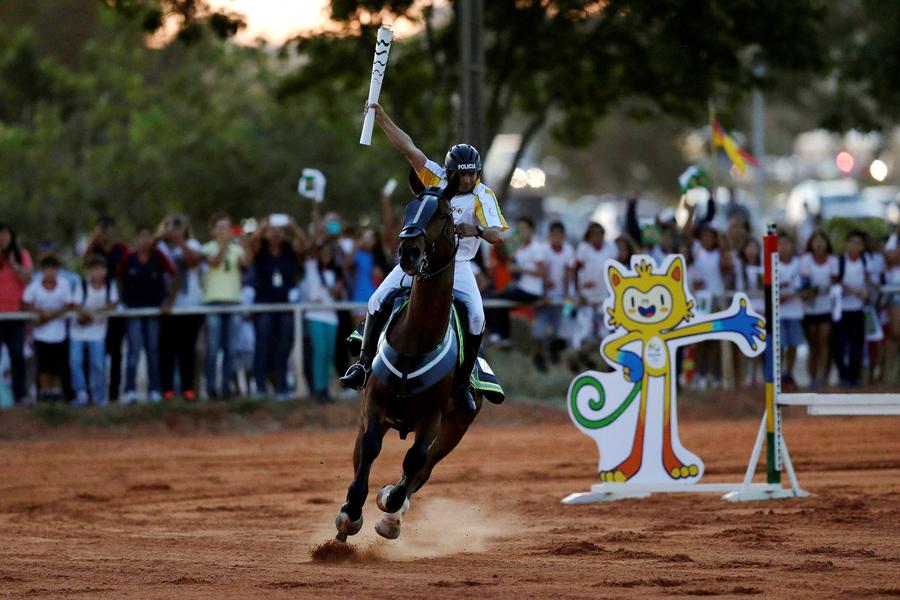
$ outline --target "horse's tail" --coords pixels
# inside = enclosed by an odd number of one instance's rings
[[[617,420],[630,405],[640,392],[642,385],[641,381],[636,382],[622,403],[610,413],[603,417],[598,417],[582,413],[577,400],[579,394],[584,387],[592,387],[598,392],[598,398],[589,400],[588,405],[591,411],[601,411],[606,404],[605,392],[602,383],[595,377],[589,373],[582,373],[571,383],[568,394],[568,402],[570,414],[578,424],[587,429],[600,429],[608,426]]]

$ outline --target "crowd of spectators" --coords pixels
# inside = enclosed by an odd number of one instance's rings
[[[197,398],[226,399],[240,394],[289,398],[294,387],[288,361],[295,344],[294,312],[287,310],[240,311],[239,306],[310,302],[326,307],[304,312],[304,370],[313,399],[330,402],[336,373],[343,373],[351,358],[345,341],[366,311],[362,304],[358,312],[326,308],[339,300],[365,303],[393,264],[398,224],[388,196],[382,197],[382,231],[343,225],[337,214],[317,214],[305,228],[283,213],[239,226],[223,213],[210,216],[204,243],[199,242],[187,215],[169,215],[156,228],[138,226],[129,244],[118,238],[114,219],[98,218],[81,257],[65,267],[54,243],[39,243],[34,257],[20,245],[12,225],[0,223],[0,313],[32,311],[39,315],[35,321],[0,319],[0,354],[10,375],[14,403],[58,400],[80,405]],[[680,226],[671,209],[660,212],[651,223],[639,223],[637,195],[628,198],[622,233],[611,240],[600,223],[589,222],[584,231],[570,232],[557,220],[539,229],[529,217],[520,217],[505,244],[483,248],[473,264],[484,296],[523,302],[523,308],[487,310],[488,344],[507,349],[511,344],[510,312],[529,320],[532,365],[543,372],[570,347],[570,368],[599,367],[598,345],[607,333],[602,306],[608,294],[604,264],[610,257],[627,265],[635,253],[649,254],[659,263],[671,252],[686,256],[689,280],[700,313],[725,308],[730,290],[745,291],[757,312],[764,313],[761,232],[754,232],[744,207],[728,205],[723,216],[710,200],[701,219],[685,204]],[[798,346],[807,344],[810,387],[826,386],[834,366],[841,386],[881,382],[895,364],[900,336],[900,294],[879,293],[880,285],[900,285],[900,250],[896,233],[883,243],[855,230],[846,236],[844,252],[835,253],[829,236],[819,228],[800,241],[787,231],[779,231],[781,320],[784,384],[792,386]],[[700,389],[721,387],[721,347],[712,342],[694,346],[689,366],[680,352],[681,383]],[[750,386],[762,383],[762,360],[738,358],[734,365],[737,385]],[[120,308],[149,310],[116,317]],[[146,385],[139,386],[139,365],[144,364]]]

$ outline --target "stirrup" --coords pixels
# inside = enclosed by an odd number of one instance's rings
[[[454,405],[455,407],[470,413],[477,413],[477,404],[475,401],[471,384],[467,383],[466,385],[456,391],[454,395]]]
[[[352,389],[361,390],[365,388],[369,378],[370,370],[361,363],[356,363],[351,366],[343,377],[339,378],[340,383],[345,387]],[[362,371],[362,382],[359,381],[359,372]]]

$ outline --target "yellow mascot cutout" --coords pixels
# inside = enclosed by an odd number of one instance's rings
[[[601,344],[601,355],[615,370],[609,373],[587,371],[576,377],[568,389],[567,402],[570,416],[577,427],[596,441],[600,454],[599,467],[601,483],[692,484],[702,477],[704,467],[700,458],[683,448],[678,435],[676,401],[676,349],[681,346],[712,340],[734,341],[746,356],[757,356],[765,349],[764,319],[752,311],[745,294],[736,294],[729,308],[721,312],[697,316],[686,278],[686,264],[682,255],[669,255],[657,271],[653,257],[639,255],[632,258],[631,270],[614,260],[607,261],[606,270],[609,295],[603,307],[610,333]]]

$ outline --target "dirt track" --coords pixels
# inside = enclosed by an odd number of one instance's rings
[[[414,501],[400,541],[382,542],[372,530],[376,515],[372,494],[363,533],[354,540],[361,562],[337,564],[312,562],[310,548],[334,537],[332,522],[350,477],[351,431],[275,433],[255,436],[167,436],[85,441],[0,442],[0,597],[106,597],[201,598],[256,597],[380,598],[697,596],[848,597],[900,596],[900,428],[896,419],[790,418],[784,427],[803,486],[817,495],[809,499],[734,506],[711,496],[685,495],[563,508],[558,501],[569,492],[588,490],[596,463],[594,444],[566,423],[539,427],[475,428]],[[756,420],[682,423],[682,442],[707,462],[707,481],[738,480],[746,463],[757,424]],[[373,473],[372,490],[396,479],[405,446],[392,434]]]

